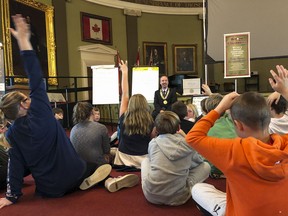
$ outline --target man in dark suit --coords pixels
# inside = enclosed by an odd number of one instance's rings
[[[153,118],[155,119],[158,114],[166,110],[170,110],[171,112],[171,105],[175,102],[177,101],[177,97],[176,90],[174,89],[168,88],[169,83],[168,78],[168,77],[164,75],[165,76],[161,76],[160,81],[161,88],[159,90],[155,91],[154,98],[154,110],[152,114]]]

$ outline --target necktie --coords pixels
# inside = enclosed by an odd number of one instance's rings
[[[165,98],[166,94],[166,90],[163,91],[163,95]]]

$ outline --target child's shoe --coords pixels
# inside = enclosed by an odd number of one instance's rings
[[[139,180],[139,178],[137,175],[133,174],[128,174],[124,176],[120,176],[115,178],[108,178],[105,182],[105,186],[109,192],[115,192],[123,188],[128,187],[132,187],[138,184]]]
[[[82,183],[79,187],[81,190],[85,190],[88,189],[98,183],[105,179],[107,177],[108,177],[112,169],[111,165],[107,164],[104,164],[96,169],[94,173],[85,179],[84,179]]]

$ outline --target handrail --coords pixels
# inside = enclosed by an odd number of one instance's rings
[[[59,76],[55,77],[50,76],[48,77],[43,77],[46,85],[46,91],[49,93],[61,93],[64,95],[66,102],[64,103],[56,103],[55,106],[65,106],[65,113],[64,117],[66,120],[66,127],[70,129],[71,123],[70,125],[73,108],[76,103],[83,99],[77,100],[79,99],[78,94],[87,92],[88,96],[88,102],[92,103],[92,82],[89,83],[89,79],[92,80],[92,76]],[[118,105],[100,105],[96,107],[100,108],[101,116],[101,122],[104,123],[114,124],[118,123],[119,109]],[[6,76],[6,90],[15,85],[19,86],[20,85],[26,86],[28,91],[28,81],[18,82],[16,81],[21,80],[27,79],[27,77],[21,76]],[[61,87],[59,87],[61,79],[68,79],[73,81],[66,81],[73,87],[68,87],[68,85],[64,85]],[[57,85],[49,85],[48,82],[49,79],[57,79]],[[81,79],[85,79],[86,86],[81,85],[81,87],[78,87],[79,81]],[[72,100],[67,98],[69,93],[73,94],[69,97],[74,99]]]

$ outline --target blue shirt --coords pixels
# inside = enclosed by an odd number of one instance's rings
[[[34,51],[31,50],[27,51],[22,51],[21,54],[24,61],[25,70],[28,76],[29,81],[31,104],[26,116],[16,119],[7,132],[6,136],[10,143],[9,156],[10,158],[8,168],[7,189],[6,198],[14,203],[22,194],[21,190],[23,182],[24,173],[30,172],[35,180],[36,188],[36,192],[42,196],[53,197],[59,197],[63,195],[68,191],[76,186],[86,169],[86,163],[78,156],[73,147],[63,128],[55,118],[52,111],[44,85],[42,73],[39,62]]]

